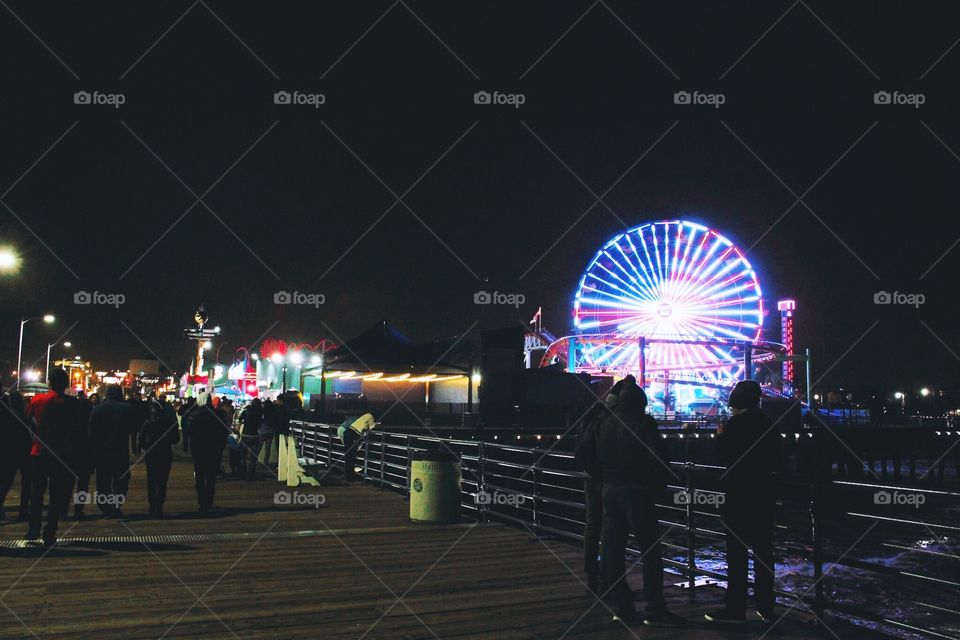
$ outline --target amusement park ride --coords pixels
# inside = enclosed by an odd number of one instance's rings
[[[662,410],[709,414],[718,407],[736,381],[753,377],[760,363],[783,362],[783,380],[778,389],[767,384],[764,394],[776,397],[792,396],[794,385],[792,330],[795,304],[792,300],[779,302],[784,344],[762,340],[764,308],[758,277],[741,250],[719,232],[691,221],[665,220],[640,225],[615,236],[600,249],[586,267],[576,291],[573,308],[574,334],[550,341],[539,366],[561,363],[568,371],[621,378],[630,373],[648,390],[652,406]]]

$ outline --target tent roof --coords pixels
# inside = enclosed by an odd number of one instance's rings
[[[458,363],[455,353],[449,353],[449,343],[446,349],[440,348],[444,343],[417,344],[385,320],[381,320],[369,329],[337,348],[330,351],[325,355],[325,368],[330,371],[352,371],[417,374],[434,373],[439,375],[460,374],[467,373],[467,368]]]

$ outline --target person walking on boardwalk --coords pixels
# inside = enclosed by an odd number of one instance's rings
[[[140,430],[137,445],[137,453],[143,453],[146,462],[149,510],[150,514],[162,518],[167,487],[173,456],[171,447],[180,441],[180,437],[176,416],[172,408],[161,399],[148,402],[148,413]]]
[[[602,559],[603,577],[615,605],[614,620],[630,625],[636,621],[633,595],[627,583],[624,567],[626,543],[629,533],[633,533],[642,550],[643,580],[646,607],[643,624],[671,626],[682,624],[683,619],[668,611],[663,593],[663,570],[656,501],[665,491],[667,467],[658,451],[660,438],[656,421],[646,413],[647,400],[644,391],[634,384],[624,384],[611,411],[587,435],[584,450],[596,458],[596,464],[602,477],[603,519]]]
[[[745,622],[747,587],[747,544],[753,548],[755,581],[754,595],[758,616],[768,622],[774,614],[774,575],[773,540],[775,501],[772,476],[779,458],[779,438],[770,420],[760,410],[761,389],[757,381],[745,380],[737,383],[727,400],[733,414],[726,425],[719,428],[714,451],[718,462],[725,467],[726,495],[723,507],[723,522],[727,532],[726,537],[728,584],[725,596],[725,608],[705,615],[706,620],[718,624],[741,625]]]
[[[262,401],[258,398],[253,398],[249,404],[241,411],[240,418],[241,431],[240,436],[242,458],[241,467],[243,473],[247,480],[255,479],[260,447],[259,431],[264,418]]]
[[[221,465],[223,449],[229,435],[229,430],[224,413],[213,406],[211,394],[205,392],[199,396],[196,407],[192,412],[188,433],[190,440],[190,448],[194,466],[196,488],[200,514],[207,514],[213,505],[217,475]]]
[[[68,489],[68,496],[89,495],[89,481],[94,469],[93,451],[90,442],[87,427],[94,404],[81,391],[77,396],[80,408],[82,432],[78,435],[71,462],[73,473],[69,478],[70,485]],[[73,499],[74,509],[73,515],[74,519],[83,519],[85,506],[84,501]],[[66,503],[63,507],[62,517],[66,517],[70,506]],[[72,491],[76,486],[76,494]]]
[[[7,392],[0,395],[0,520],[5,518],[3,506],[19,469],[21,476],[21,485],[19,519],[26,520],[29,516],[29,499],[31,488],[31,461],[32,431],[25,418],[23,397],[17,392]]]
[[[69,498],[70,482],[73,473],[70,464],[78,437],[83,432],[80,402],[65,393],[69,380],[68,374],[62,369],[57,368],[50,371],[48,382],[51,391],[34,397],[27,409],[26,417],[34,423],[34,434],[31,452],[33,464],[29,527],[26,538],[32,540],[39,538],[41,525],[44,496],[48,488],[50,497],[46,526],[43,532],[43,542],[45,546],[53,546],[56,542],[56,535],[60,517]]]
[[[101,512],[107,517],[122,517],[121,508],[126,499],[130,479],[129,454],[138,429],[133,408],[124,401],[122,388],[115,384],[107,387],[106,400],[93,408],[90,414],[88,434],[93,453],[96,472],[96,503]]]

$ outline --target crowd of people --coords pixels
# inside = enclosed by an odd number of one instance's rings
[[[624,377],[586,417],[575,456],[586,473],[585,488],[584,566],[589,591],[612,602],[615,621],[630,625],[637,621],[633,594],[626,581],[625,554],[628,535],[633,532],[640,549],[646,607],[643,624],[673,626],[684,624],[684,619],[668,610],[664,596],[661,539],[656,503],[662,498],[672,473],[663,452],[657,422],[646,411],[647,397],[632,375]],[[747,593],[747,546],[753,549],[755,578],[754,597],[757,613],[764,622],[772,619],[774,606],[774,564],[772,546],[775,501],[772,486],[772,474],[779,455],[777,435],[770,420],[760,411],[761,388],[755,381],[740,381],[729,395],[731,418],[718,430],[715,449],[718,463],[727,467],[723,521],[726,531],[728,582],[723,609],[705,615],[706,621],[720,625],[742,625],[746,619]]]
[[[16,391],[0,394],[0,520],[7,517],[2,507],[19,471],[20,481],[19,519],[28,521],[27,539],[55,545],[59,521],[69,516],[71,503],[75,520],[85,518],[87,506],[95,507],[104,518],[122,518],[133,466],[143,461],[146,468],[149,514],[162,518],[175,445],[181,442],[183,451],[192,457],[199,514],[208,514],[213,507],[217,480],[226,475],[223,469],[224,450],[228,450],[230,471],[236,479],[255,480],[261,450],[289,431],[289,413],[284,403],[253,399],[236,418],[232,400],[204,392],[193,398],[171,403],[164,398],[125,397],[121,386],[109,385],[102,401],[98,394],[69,396],[67,372],[54,368],[48,377],[49,390],[27,401]],[[47,525],[41,529],[45,498],[47,502]],[[90,492],[90,477],[95,474],[95,490]]]

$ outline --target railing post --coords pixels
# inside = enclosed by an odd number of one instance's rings
[[[823,575],[823,560],[822,555],[823,549],[819,502],[822,478],[822,453],[823,440],[820,436],[820,431],[815,429],[814,434],[812,474],[811,481],[810,511],[811,533],[813,550],[812,559],[815,585],[814,589],[815,593],[814,610],[818,620],[823,620],[825,601],[822,581]]]
[[[478,465],[479,469],[478,488],[478,495],[482,493],[486,494],[485,473],[485,443],[481,440],[478,444]],[[488,522],[488,518],[486,501],[482,500],[475,500],[479,503],[480,515],[480,521],[485,523]]]
[[[369,476],[369,453],[370,433],[368,430],[366,441],[364,444],[364,452],[363,475],[364,481],[368,480]]]
[[[327,460],[328,468],[332,468],[333,464],[332,459],[332,443],[333,439],[332,435],[333,433],[332,428],[328,426],[327,431],[328,438],[327,439]]]
[[[405,435],[406,452],[405,489],[405,493],[409,498],[409,493],[411,482],[411,462],[410,439],[410,435]]]
[[[688,499],[686,506],[687,550],[687,571],[689,583],[689,594],[691,598],[693,597],[697,570],[696,563],[696,533],[694,517],[694,463],[687,461],[684,463],[685,471],[686,488],[689,500]]]
[[[532,517],[535,535],[539,538],[540,524],[539,504],[540,498],[540,486],[537,459],[537,452],[535,448],[530,451],[533,457],[531,468],[533,475],[533,513]]]
[[[381,491],[384,485],[385,479],[385,454],[386,434],[380,433],[380,483],[379,487]]]

